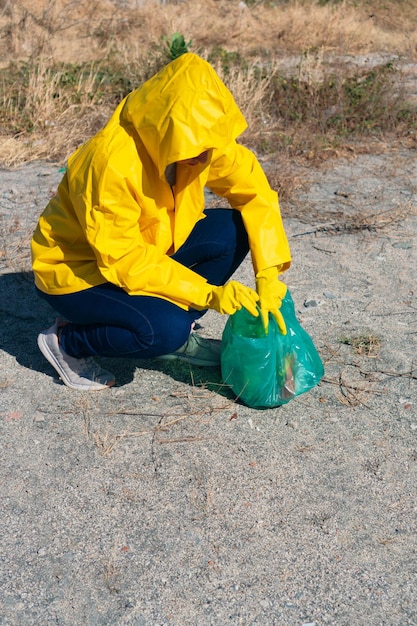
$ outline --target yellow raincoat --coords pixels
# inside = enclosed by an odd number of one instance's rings
[[[206,306],[211,290],[205,279],[177,262],[170,256],[184,243],[198,220],[204,218],[204,186],[227,199],[232,207],[241,213],[248,235],[255,273],[271,266],[289,267],[290,253],[281,218],[277,195],[271,188],[255,156],[235,140],[248,127],[232,96],[209,63],[192,53],[187,53],[172,62],[122,101],[104,128],[84,144],[69,158],[67,170],[57,192],[40,217],[32,242],[32,254],[35,283],[40,290],[52,295],[68,294],[107,282],[120,286],[128,293],[159,296],[185,308]],[[165,176],[167,165],[199,155],[207,149],[210,153],[207,162],[191,166],[177,163],[176,182],[172,189]]]

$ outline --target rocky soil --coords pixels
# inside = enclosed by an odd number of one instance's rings
[[[417,622],[417,487],[417,237],[417,171],[414,151],[395,150],[334,160],[319,169],[309,168],[302,173],[305,184],[282,210],[295,261],[286,276],[301,321],[316,343],[327,369],[321,385],[281,408],[259,411],[235,403],[216,370],[157,362],[105,362],[117,375],[118,385],[107,392],[82,395],[63,386],[36,347],[36,334],[51,323],[54,313],[36,298],[29,269],[28,242],[37,217],[62,176],[56,164],[33,163],[12,171],[0,171],[0,316],[0,372],[1,518],[0,623],[8,626],[49,625],[219,626],[225,624],[295,626],[414,626]],[[226,319],[211,313],[204,318],[202,333],[219,338]],[[249,258],[236,275],[241,281],[254,283]]]

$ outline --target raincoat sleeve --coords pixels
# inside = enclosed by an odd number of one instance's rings
[[[248,235],[253,265],[255,274],[274,265],[284,271],[290,266],[291,260],[290,249],[282,221],[277,193],[270,188],[267,178],[254,154],[243,146],[233,142],[221,151],[213,151],[207,185],[214,193],[227,199],[232,207],[240,212]]]
[[[122,288],[131,295],[153,295],[169,300],[184,308],[191,306],[205,307],[210,291],[210,287],[205,279],[160,251],[155,244],[147,242],[141,231],[141,208],[131,183],[126,177],[122,177],[118,172],[114,173],[111,168],[107,168],[101,177],[91,207],[85,214],[85,230],[89,245],[94,252],[99,270],[104,279]]]

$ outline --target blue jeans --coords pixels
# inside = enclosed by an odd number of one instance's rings
[[[64,295],[50,295],[37,290],[40,297],[47,301],[61,316],[71,322],[62,328],[61,343],[63,350],[72,357],[79,358],[90,356],[121,357],[148,359],[175,351],[186,342],[193,322],[203,315],[204,311],[184,310],[172,303],[154,296],[132,296],[110,282],[75,293]],[[197,223],[187,240],[172,258],[206,278],[209,283],[221,286],[229,279],[245,258],[249,250],[248,238],[239,212],[231,209],[210,209],[204,212],[207,217]]]

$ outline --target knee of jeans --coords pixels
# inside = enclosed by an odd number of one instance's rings
[[[191,323],[179,323],[178,320],[167,320],[163,326],[153,330],[152,335],[146,336],[140,333],[135,333],[137,352],[146,353],[150,358],[174,352],[184,344],[187,340],[191,330]]]

